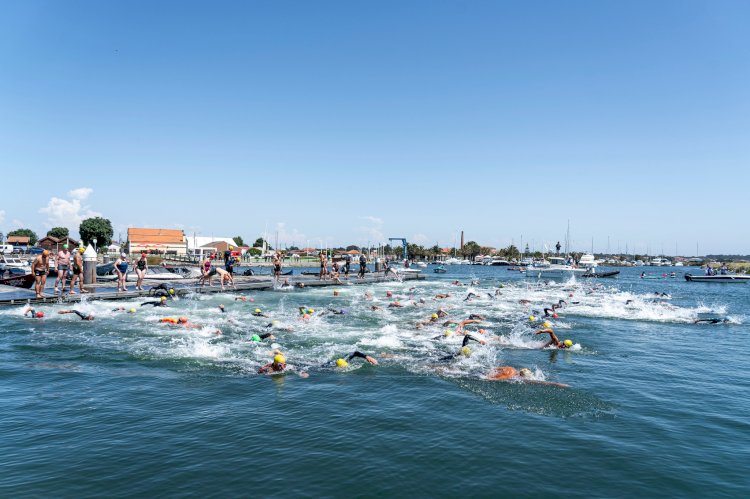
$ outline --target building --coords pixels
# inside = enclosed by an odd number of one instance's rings
[[[187,243],[183,230],[169,229],[128,228],[127,252],[131,254],[144,252],[148,254],[163,254],[183,256],[187,255]]]
[[[8,236],[6,240],[6,244],[9,244],[17,247],[28,248],[30,245],[30,236]]]
[[[212,253],[223,253],[229,245],[237,247],[232,237],[216,237],[198,236],[194,235],[186,237],[188,254],[203,259]]]
[[[68,236],[62,238],[58,238],[51,236],[46,236],[37,241],[37,246],[50,251],[51,253],[55,254],[61,250],[64,244],[68,244],[69,248],[71,251],[80,245],[78,241]]]

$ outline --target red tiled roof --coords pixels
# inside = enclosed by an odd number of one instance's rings
[[[128,228],[128,239],[131,244],[174,244],[172,245],[184,244],[184,234],[182,230],[164,229]]]

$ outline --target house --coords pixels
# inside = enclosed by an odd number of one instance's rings
[[[236,246],[236,245],[232,237],[213,237],[192,235],[194,236],[187,236],[186,238],[188,254],[203,259],[212,253],[219,253],[219,243],[223,243],[221,251],[222,253],[228,245]]]
[[[187,254],[187,245],[183,230],[171,229],[128,228],[127,252],[131,254],[144,252],[154,254],[167,254],[183,256]]]
[[[76,240],[68,236],[61,238],[57,238],[49,235],[42,238],[37,242],[37,246],[50,251],[51,253],[55,254],[63,249],[63,244],[68,244],[70,251],[79,246],[79,241]]]
[[[30,245],[30,236],[8,236],[6,240],[6,244],[9,244],[18,247],[28,248]]]

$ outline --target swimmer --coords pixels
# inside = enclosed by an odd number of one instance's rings
[[[219,276],[220,286],[223,291],[225,283],[231,284],[232,287],[235,288],[235,284],[231,272],[217,267],[215,270]]]
[[[378,361],[373,357],[358,351],[355,351],[344,358],[340,358],[333,361],[328,362],[325,366],[335,366],[340,368],[344,368],[348,367],[350,361],[355,357],[363,359],[372,365],[378,365]]]
[[[445,299],[450,297],[451,295],[448,293],[439,293],[434,296],[434,299]]]
[[[396,301],[389,303],[388,307],[391,308],[403,308],[403,306],[398,300],[394,300]]]
[[[269,316],[265,314],[262,313],[261,309],[255,309],[255,310],[252,314],[253,316],[260,317],[269,318]]]
[[[159,301],[148,301],[141,304],[140,306],[151,305],[155,307],[167,307],[168,305],[166,296],[162,296]]]
[[[709,318],[705,319],[698,319],[694,321],[694,324],[713,324],[726,323],[731,322],[726,318],[722,319],[716,318]]]
[[[546,348],[552,346],[561,349],[565,349],[569,348],[573,346],[573,340],[567,339],[562,342],[561,343],[551,328],[546,328],[536,332],[535,335],[542,334],[550,334],[550,341],[541,347]]]
[[[44,316],[44,312],[39,311],[35,311],[30,305],[27,305],[23,310],[23,314],[25,318],[28,314],[31,318],[43,318]]]
[[[373,295],[371,292],[367,291],[366,291],[363,296],[365,300],[371,300],[373,299]]]
[[[262,374],[270,372],[279,373],[284,371],[287,367],[285,357],[279,350],[274,350],[275,354],[272,362],[267,364],[258,369],[258,374]]]
[[[370,307],[372,311],[377,311],[382,310],[382,308],[376,305],[373,305]]]
[[[349,312],[345,309],[338,309],[328,308],[326,311],[335,315],[345,315]],[[327,315],[324,311],[324,313],[320,315]]]
[[[259,342],[265,339],[274,340],[277,338],[271,333],[256,334],[258,333],[251,335],[250,341],[253,342]]]
[[[544,310],[545,317],[549,317],[555,313],[556,309],[561,308],[562,308],[564,303],[566,306],[567,304],[568,303],[561,299],[556,304],[552,304],[550,308],[546,308],[542,309]]]
[[[467,333],[464,338],[462,342],[462,346],[460,350],[453,354],[440,358],[439,361],[446,361],[454,359],[462,355],[466,356],[470,356],[471,350],[468,346],[469,341],[475,341],[483,345],[487,343],[485,341],[471,333]]]
[[[89,321],[94,320],[94,316],[91,314],[86,314],[86,315],[76,310],[61,310],[57,312],[59,313],[57,314],[75,314],[79,316],[81,320],[85,320]]]
[[[243,296],[239,296],[234,298],[235,301],[240,301],[245,302],[247,301],[247,297]]]
[[[113,312],[118,312],[125,311],[129,313],[135,313],[136,311],[136,309],[134,308],[130,308],[122,307],[123,306],[112,309]]]
[[[292,287],[290,283],[288,278],[285,278],[284,282],[282,283],[281,288],[285,288]]]
[[[457,280],[453,282],[450,284],[457,286],[463,286],[465,285],[460,282],[460,281]]]
[[[487,319],[483,316],[479,314],[470,314],[468,318],[468,319],[473,320],[478,320],[482,321]]]
[[[148,295],[154,297],[169,297],[174,299],[175,292],[173,288],[169,287],[169,285],[165,283],[160,284],[152,287],[148,290]]]
[[[468,301],[472,300],[476,298],[480,298],[480,296],[472,292],[469,292],[465,299],[462,301]]]
[[[224,313],[226,312],[225,308],[223,304],[220,304],[218,307],[221,312]]]
[[[295,282],[295,287],[299,288],[303,288],[305,287],[305,283],[301,282],[297,282],[296,284]]]
[[[525,383],[534,384],[553,386],[564,388],[570,387],[569,385],[558,383],[531,379],[533,375],[530,369],[526,368],[516,369],[509,366],[503,366],[501,367],[495,368],[487,374],[487,379],[493,381],[517,381]]]

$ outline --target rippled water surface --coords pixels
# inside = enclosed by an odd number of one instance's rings
[[[517,495],[611,496],[658,495],[746,497],[750,454],[750,381],[745,356],[750,285],[688,283],[681,279],[639,280],[640,269],[625,269],[617,280],[542,283],[498,267],[454,266],[441,276],[425,268],[426,281],[393,282],[333,288],[245,293],[245,303],[231,293],[180,299],[166,309],[139,306],[142,300],[82,303],[77,309],[97,316],[91,323],[58,313],[59,305],[43,306],[44,320],[24,319],[20,308],[0,308],[0,496],[321,496],[400,496]],[[462,338],[442,321],[466,319],[471,314],[482,314],[485,333],[486,345],[471,342],[471,355],[440,360],[460,350]],[[575,347],[565,351],[541,349],[545,338],[532,334],[545,319],[528,320],[562,298],[567,303],[550,322],[560,339],[571,338]],[[566,384],[570,387],[486,380],[487,373],[495,366],[529,367],[535,380]],[[290,368],[281,376],[257,375],[257,368],[269,362],[275,347],[284,351]],[[346,369],[336,369],[328,363],[357,349],[379,359],[378,367],[354,359]],[[183,315],[204,326],[201,330],[170,327],[158,319]],[[417,330],[416,325],[442,307],[448,316]],[[728,319],[727,324],[693,324],[703,313]],[[277,339],[251,342],[251,335],[271,331]],[[309,321],[301,319],[299,307],[315,309]],[[136,307],[136,313],[111,310],[117,306]],[[256,307],[270,317],[253,317]],[[404,308],[388,308],[397,299]],[[465,301],[470,292],[480,297]]]

